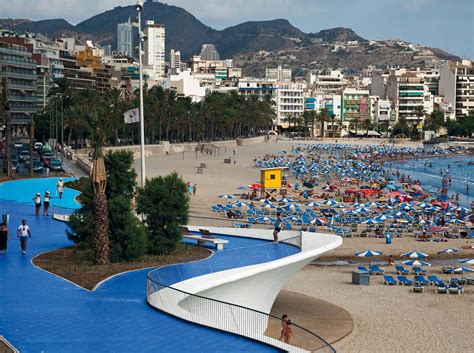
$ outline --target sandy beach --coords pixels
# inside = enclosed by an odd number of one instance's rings
[[[351,272],[356,266],[321,266],[309,265],[298,273],[284,288],[288,290],[316,297],[344,308],[352,315],[354,322],[354,329],[352,333],[334,345],[339,352],[454,352],[469,352],[474,344],[474,337],[468,332],[474,321],[474,286],[467,286],[466,291],[463,295],[435,295],[433,287],[427,288],[424,294],[412,294],[409,287],[396,286],[389,287],[382,284],[381,276],[373,277],[371,286],[357,286],[351,284]],[[205,156],[189,153],[147,158],[147,176],[165,175],[175,171],[187,182],[198,185],[196,195],[191,196],[191,204],[189,225],[231,226],[231,222],[210,211],[210,205],[223,202],[217,196],[224,193],[239,193],[238,187],[259,182],[259,169],[250,168],[254,158],[284,150],[289,151],[293,146],[311,141],[273,141],[267,143],[237,147],[235,164],[224,164],[224,158],[233,157],[233,147],[222,148],[219,156]],[[460,247],[467,244],[465,239],[450,239],[447,243],[418,242],[412,237],[395,238],[390,246],[381,238],[363,238],[356,237],[344,239],[343,245],[325,256],[327,260],[350,257],[356,252],[368,249],[379,250],[397,256],[406,251],[416,250],[432,254],[448,247]],[[374,143],[374,141],[355,140],[343,142],[360,145]],[[432,266],[430,273],[436,274],[441,278],[449,278],[440,274],[439,266]],[[466,250],[461,257],[474,257],[474,250]],[[197,174],[197,167],[202,163],[206,164],[203,174]],[[410,142],[404,142],[402,146],[415,145]],[[135,161],[135,167],[139,171],[139,161]],[[392,266],[387,273],[394,275]],[[450,259],[449,254],[442,259]]]

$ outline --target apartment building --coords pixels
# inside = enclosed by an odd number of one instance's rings
[[[341,120],[344,122],[349,122],[356,119],[363,121],[370,118],[370,102],[369,98],[370,92],[366,90],[348,89],[343,90],[341,97]]]
[[[156,78],[164,78],[166,69],[165,52],[165,25],[155,24],[154,21],[148,20],[143,33],[149,38],[144,43],[144,59],[143,61],[146,71]]]
[[[461,62],[456,62],[443,64],[440,69],[439,94],[444,97],[444,102],[454,107],[456,118],[467,116],[470,111],[474,110],[474,69],[473,62],[469,60],[464,60]]]
[[[32,115],[38,111],[36,91],[37,71],[37,65],[33,58],[33,48],[31,44],[26,43],[25,38],[11,37],[0,37],[0,82],[5,82],[7,91],[11,117],[12,131],[12,136],[23,136],[28,134],[27,126],[32,122]]]
[[[397,120],[402,117],[412,122],[420,120],[420,117],[416,115],[416,111],[421,105],[427,114],[431,113],[433,110],[433,98],[422,78],[418,77],[414,72],[405,72],[398,74],[393,70],[388,77],[386,88],[387,98],[391,100],[398,108],[397,115]]]
[[[330,94],[341,94],[346,87],[348,83],[344,76],[340,70],[327,70],[317,73],[310,73],[307,79],[308,83],[317,91]]]
[[[277,82],[276,99],[276,110],[277,116],[276,121],[276,125],[284,128],[288,127],[288,123],[289,119],[301,116],[305,109],[305,99],[304,95],[306,88],[306,83],[298,82]]]
[[[121,55],[125,55],[129,57],[134,57],[133,36],[133,26],[131,22],[130,17],[127,22],[117,24],[117,52],[121,54]]]
[[[290,82],[292,78],[292,73],[291,69],[284,69],[281,65],[276,68],[266,68],[266,72],[265,76],[267,80],[274,80],[282,82]]]

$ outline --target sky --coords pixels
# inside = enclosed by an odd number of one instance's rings
[[[221,29],[247,21],[286,18],[295,26],[305,32],[317,32],[322,29],[337,27],[349,27],[365,39],[400,39],[432,47],[436,47],[464,58],[474,59],[474,0],[166,0],[167,4],[183,7],[207,25],[217,29]],[[117,6],[133,5],[135,0],[0,0],[0,18],[28,18],[34,20],[56,18],[64,18],[72,24],[76,24],[92,16]]]

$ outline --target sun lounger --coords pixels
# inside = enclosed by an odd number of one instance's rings
[[[423,275],[428,273],[428,271],[421,268],[422,267],[416,266],[414,268],[413,266],[412,272],[417,275],[423,274]]]
[[[441,270],[442,273],[445,274],[453,274],[454,272],[454,268],[450,267],[443,267]]]
[[[416,275],[414,278],[414,282],[417,284],[425,286],[423,285],[428,285],[431,283],[425,279],[422,275]]]
[[[386,285],[396,285],[398,284],[396,280],[391,276],[389,275],[385,275],[384,278],[383,283]]]
[[[431,285],[435,285],[439,283],[445,283],[439,279],[436,275],[431,275],[429,276],[428,277],[428,281],[429,281]]]
[[[398,282],[399,284],[404,285],[413,285],[413,281],[408,279],[406,276],[399,275],[398,277],[397,275]]]
[[[424,291],[424,286],[419,284],[414,284],[412,287],[412,292],[415,293],[423,293]]]
[[[386,272],[377,265],[373,265],[375,266],[371,266],[370,269],[371,274],[376,275],[381,275],[385,273]]]
[[[464,293],[464,287],[461,287],[458,283],[454,282],[451,282],[448,288],[448,293],[451,294],[458,294]]]
[[[370,269],[369,269],[364,266],[359,266],[357,267],[358,271],[365,272],[371,272]]]
[[[436,283],[435,293],[438,294],[442,293],[443,294],[447,294],[448,292],[448,288],[444,282],[441,281]]]
[[[406,269],[402,266],[395,266],[396,273],[400,275],[407,275],[409,274],[409,270]]]

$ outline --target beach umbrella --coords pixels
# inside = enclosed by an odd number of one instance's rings
[[[471,210],[464,207],[459,207],[454,210],[459,211],[466,213],[469,213]]]
[[[383,252],[372,250],[367,250],[362,252],[356,253],[355,252],[355,256],[360,257],[368,257],[379,256],[383,254]]]
[[[376,224],[380,223],[377,220],[373,219],[369,219],[367,220],[362,222],[362,224],[367,224],[369,225]]]
[[[437,253],[440,254],[450,254],[451,262],[452,263],[453,263],[453,259],[452,255],[453,253],[461,251],[461,249],[453,248],[448,248],[443,250]]]
[[[472,259],[467,259],[459,260],[460,263],[465,264],[474,264],[474,258]]]
[[[408,257],[412,259],[425,258],[429,256],[425,253],[417,252],[418,251],[413,251],[411,252],[407,252],[402,254],[401,256],[406,257]]]
[[[264,203],[261,207],[261,208],[266,209],[274,209],[278,207],[270,203]]]
[[[326,219],[324,218],[316,218],[312,220],[311,219],[310,224],[313,224],[324,225],[328,223]]]
[[[424,261],[418,260],[406,260],[408,261],[403,261],[402,263],[408,266],[431,266],[431,264]]]
[[[447,223],[456,224],[464,224],[465,222],[456,218],[451,220]]]
[[[338,202],[332,199],[327,199],[329,200],[324,200],[322,203],[323,205],[334,206],[338,204]]]
[[[276,220],[275,218],[266,216],[262,216],[262,217],[257,218],[257,222],[258,221],[262,223],[271,222],[275,222]]]
[[[315,207],[322,206],[320,205],[322,204],[315,201],[311,201],[313,202],[309,202],[307,205],[307,206],[311,207]]]
[[[474,272],[474,270],[473,269],[461,266],[462,267],[455,268],[454,271],[456,273],[473,272]]]
[[[235,196],[227,194],[221,194],[223,195],[219,195],[218,197],[224,199],[234,199],[235,197]]]
[[[238,207],[244,207],[249,206],[249,204],[243,201],[237,200],[239,201],[237,201],[230,203],[230,205]]]

